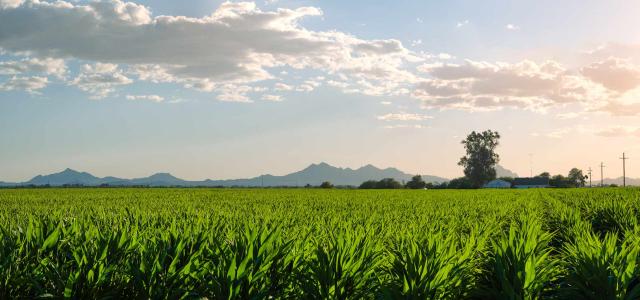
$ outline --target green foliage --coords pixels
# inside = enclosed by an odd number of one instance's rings
[[[381,251],[380,245],[361,231],[343,231],[333,235],[322,244],[317,245],[312,257],[303,267],[308,271],[301,274],[302,281],[301,287],[305,299],[354,299],[373,298],[377,291],[376,271],[382,261],[380,257]]]
[[[499,161],[499,155],[494,151],[499,144],[500,134],[490,130],[476,133],[475,130],[467,136],[461,143],[465,146],[466,155],[460,159],[458,164],[464,168],[465,177],[471,181],[473,187],[477,188],[481,187],[486,183],[496,178],[496,173],[495,166]]]
[[[402,189],[403,185],[399,182],[392,178],[386,178],[379,181],[371,180],[363,182],[359,187],[361,189]]]
[[[320,188],[329,189],[333,188],[334,186],[331,182],[327,181],[325,181],[321,183]]]
[[[557,262],[551,258],[551,250],[548,246],[552,237],[550,233],[543,231],[542,226],[535,218],[525,216],[520,218],[517,223],[509,227],[509,231],[498,238],[493,244],[493,254],[491,258],[492,271],[490,274],[491,290],[487,291],[493,299],[539,299],[561,272]]]
[[[406,183],[406,188],[413,189],[424,189],[426,186],[426,182],[423,180],[421,175],[416,175],[412,177],[412,180]]]
[[[630,238],[619,242],[617,235],[609,233],[601,239],[594,233],[587,231],[580,233],[575,243],[567,244],[564,251],[568,273],[565,280],[567,287],[563,296],[569,299],[617,300],[628,299],[640,299],[640,283],[638,279],[640,275],[640,268],[638,264],[639,248],[637,241]]]
[[[468,189],[477,188],[475,187],[473,182],[466,177],[461,177],[453,179],[448,183],[446,188],[451,189]]]
[[[0,299],[46,298],[91,299],[638,299],[640,287],[640,226],[638,222],[640,189],[597,189],[487,190],[335,190],[330,192],[312,189],[0,189]]]
[[[475,288],[475,277],[479,267],[477,259],[477,255],[483,250],[485,240],[473,234],[462,241],[462,246],[453,236],[446,236],[441,233],[429,235],[422,243],[414,240],[401,240],[392,246],[390,252],[392,261],[387,271],[391,276],[390,282],[385,286],[384,295],[391,299],[458,299],[470,296],[469,292]]]

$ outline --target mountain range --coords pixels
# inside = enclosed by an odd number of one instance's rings
[[[159,173],[143,178],[126,179],[108,176],[101,178],[88,173],[67,169],[61,172],[48,175],[39,175],[26,182],[18,183],[10,183],[0,182],[0,186],[42,186],[46,185],[55,186],[71,185],[94,186],[106,185],[113,186],[193,186],[212,187],[221,186],[225,187],[238,186],[252,187],[267,186],[303,186],[308,184],[316,186],[325,181],[329,181],[335,185],[349,185],[356,186],[367,180],[379,180],[385,178],[393,178],[399,181],[409,181],[413,175],[401,171],[395,168],[380,169],[372,165],[367,165],[357,169],[335,167],[325,163],[313,164],[302,170],[282,176],[272,175],[262,175],[257,177],[244,179],[189,181],[178,178],[168,173]],[[423,175],[423,179],[427,182],[446,182],[447,178],[429,175]]]
[[[150,186],[157,187],[170,186],[193,187],[243,187],[304,186],[308,184],[315,186],[319,185],[324,181],[328,181],[336,185],[349,186],[357,186],[368,180],[379,180],[385,178],[393,178],[399,181],[409,181],[413,175],[394,168],[381,169],[370,164],[356,169],[335,167],[326,163],[312,164],[303,170],[280,176],[267,174],[251,178],[242,179],[189,181],[178,178],[168,173],[157,173],[148,177],[127,179],[109,176],[100,178],[86,172],[81,172],[69,169],[57,173],[46,175],[39,175],[26,182],[14,183],[0,182],[0,187],[23,186],[42,186],[46,185],[55,186],[73,185],[90,186]],[[519,177],[515,173],[499,165],[495,167],[498,177]],[[422,175],[424,181],[437,183],[449,181],[449,179],[431,175]],[[604,183],[622,185],[622,177],[617,178],[604,178]],[[640,186],[640,179],[626,178],[627,185]],[[600,181],[593,181],[594,186]]]

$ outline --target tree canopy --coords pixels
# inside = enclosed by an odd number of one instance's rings
[[[406,188],[413,189],[424,189],[426,186],[426,182],[423,180],[421,175],[416,175],[412,177],[412,180],[406,183]]]
[[[366,181],[362,183],[359,187],[361,189],[399,189],[403,188],[403,185],[399,182],[392,178],[386,178],[379,181],[371,180]]]
[[[468,135],[466,139],[461,142],[464,146],[466,151],[466,155],[460,159],[458,164],[464,167],[464,173],[471,183],[473,187],[477,188],[496,178],[496,173],[495,166],[499,161],[499,155],[494,151],[499,144],[500,133],[491,130],[478,133],[474,131]]]

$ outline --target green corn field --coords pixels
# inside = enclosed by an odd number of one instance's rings
[[[111,299],[640,299],[640,189],[552,189],[518,190],[382,190],[254,189],[97,189],[0,189],[0,299],[32,298]]]

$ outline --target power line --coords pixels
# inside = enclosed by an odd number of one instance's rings
[[[628,158],[630,157],[626,157],[624,151],[623,154],[621,158],[620,158],[623,162],[623,187],[626,187],[626,160],[630,159]]]
[[[605,166],[604,166],[603,162],[601,162],[600,167],[601,178],[601,182],[600,186],[603,187],[604,187],[603,180],[603,170]]]

